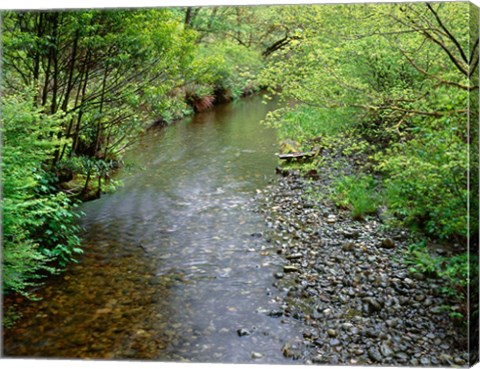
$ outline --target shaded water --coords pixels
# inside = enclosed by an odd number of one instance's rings
[[[273,273],[281,270],[281,261],[272,249],[257,235],[265,229],[263,218],[254,212],[256,190],[265,186],[274,174],[276,143],[275,132],[258,124],[272,106],[263,105],[259,97],[252,97],[234,104],[223,105],[167,128],[150,131],[126,157],[129,167],[118,174],[125,185],[114,193],[84,204],[85,254],[61,279],[50,284],[43,290],[44,300],[37,302],[18,302],[24,317],[15,328],[5,332],[4,355],[12,356],[149,359],[206,362],[223,362],[290,363],[281,353],[282,344],[300,337],[294,320],[272,317],[267,314],[280,306],[273,286]],[[240,337],[236,331],[243,328],[252,334]],[[252,359],[252,352],[260,353],[263,357]]]

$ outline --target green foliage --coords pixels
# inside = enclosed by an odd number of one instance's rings
[[[39,109],[34,107],[31,95],[4,98],[2,106],[3,163],[2,172],[3,196],[3,289],[27,294],[26,288],[32,285],[32,280],[42,277],[44,272],[56,272],[50,263],[56,260],[63,266],[76,253],[80,252],[76,229],[72,224],[74,216],[70,202],[64,194],[54,192],[49,183],[48,176],[43,164],[51,157],[62,141],[55,138],[58,127],[63,118],[59,115],[49,115],[41,113]]]
[[[26,12],[9,11],[2,14],[3,78],[2,101],[4,105],[4,136],[5,148],[3,165],[4,209],[4,290],[13,290],[24,293],[32,280],[55,268],[63,268],[81,252],[73,197],[88,199],[97,198],[103,191],[113,189],[118,183],[109,178],[125,151],[152,122],[168,123],[192,112],[199,104],[209,109],[215,97],[224,95],[226,100],[257,91],[260,86],[256,76],[265,65],[260,52],[279,35],[280,23],[271,28],[265,21],[279,16],[267,8],[258,11],[253,8],[205,8],[194,10],[190,21],[186,22],[185,9],[164,9],[52,11]],[[207,99],[194,105],[189,99],[193,96]]]
[[[54,113],[62,111],[68,114],[68,119],[60,125],[59,135],[72,139],[54,156],[54,162],[61,161],[65,156],[80,155],[109,159],[116,158],[138,135],[150,122],[160,119],[174,119],[187,111],[183,97],[177,97],[174,91],[183,81],[184,76],[191,63],[196,35],[194,31],[183,29],[180,18],[168,9],[146,10],[100,10],[65,12],[9,12],[5,14],[3,35],[5,80],[8,92],[21,91],[31,86],[35,89],[34,100],[46,112]]]
[[[467,147],[457,135],[455,127],[450,125],[444,129],[432,128],[415,129],[415,139],[393,145],[385,154],[378,155],[379,162],[378,169],[386,174],[385,185],[389,209],[408,225],[426,232],[430,235],[442,238],[446,238],[457,235],[466,237],[468,232],[467,214],[467,185],[466,181],[468,168]]]
[[[294,138],[301,143],[305,143],[323,136],[333,136],[338,134],[351,126],[349,119],[349,112],[339,111],[332,112],[325,109],[321,109],[305,105],[301,105],[293,108],[284,108],[275,112],[268,112],[265,123],[273,125],[278,129],[279,135],[282,139],[289,139]],[[277,119],[280,117],[281,113],[281,120]]]
[[[434,277],[441,278],[444,282],[441,288],[443,294],[450,297],[453,304],[444,306],[445,310],[447,310],[452,318],[460,319],[465,317],[467,310],[465,304],[468,299],[468,291],[470,276],[475,279],[478,274],[478,257],[472,254],[464,253],[451,257],[445,257],[432,255],[427,248],[424,241],[410,246],[409,252],[406,256],[406,261],[410,268],[410,272],[419,272]]]
[[[263,66],[263,63],[258,52],[228,40],[218,40],[212,43],[199,45],[197,52],[191,66],[191,74],[190,78],[196,85],[197,93],[201,96],[212,94],[220,90],[227,91],[231,98],[235,99],[245,94],[252,93],[258,90],[259,86],[256,77]]]
[[[84,253],[80,247],[81,241],[78,235],[80,228],[75,221],[81,214],[75,212],[75,206],[72,202],[65,194],[61,192],[49,197],[49,201],[42,207],[37,210],[43,211],[38,220],[40,222],[39,227],[33,230],[32,235],[36,242],[40,245],[39,250],[45,255],[53,260],[63,269],[69,262],[76,261],[74,255]]]
[[[333,185],[333,189],[332,198],[337,206],[350,209],[353,217],[357,219],[361,219],[366,215],[376,213],[378,206],[380,205],[381,197],[377,187],[377,182],[371,175],[361,175],[359,176],[346,176],[336,181]]]
[[[463,56],[472,55],[474,42],[466,32],[469,10],[468,4],[453,3],[429,5],[430,4],[383,4],[292,7],[284,9],[285,17],[296,24],[294,38],[282,48],[275,51],[261,77],[288,106],[269,113],[265,122],[278,127],[282,138],[306,143],[317,136],[346,136],[347,131],[353,132],[364,146],[358,150],[346,147],[343,154],[361,153],[369,156],[383,176],[387,203],[391,212],[406,224],[429,235],[443,238],[467,236],[467,192],[468,158],[467,119],[469,88],[468,68],[477,68],[475,58]],[[445,38],[437,32],[439,28],[448,29],[449,37]],[[472,220],[471,234],[476,232],[476,221]]]

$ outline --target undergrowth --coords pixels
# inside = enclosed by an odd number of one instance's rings
[[[357,176],[346,176],[339,179],[334,183],[331,196],[337,206],[342,208],[349,209],[353,218],[356,219],[362,219],[367,215],[375,214],[379,205],[381,203],[377,180],[370,175],[359,175]]]
[[[454,303],[442,306],[442,309],[448,312],[451,318],[458,320],[465,324],[468,311],[467,305],[469,292],[468,289],[470,276],[478,276],[478,257],[468,253],[464,253],[449,257],[436,255],[432,254],[427,247],[425,241],[411,244],[405,256],[405,260],[411,272],[420,272],[430,277],[439,278],[444,282],[441,287],[441,291],[443,295],[448,297]]]

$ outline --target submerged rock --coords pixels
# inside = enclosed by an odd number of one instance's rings
[[[297,344],[287,343],[281,349],[283,355],[288,358],[291,358],[295,360],[300,359],[302,355],[302,351],[301,350],[298,346]]]
[[[238,329],[237,332],[238,336],[242,337],[244,336],[248,336],[252,334],[248,329],[242,328],[240,329]]]

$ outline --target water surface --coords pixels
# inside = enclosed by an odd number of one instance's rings
[[[282,344],[298,337],[299,333],[293,320],[269,316],[269,312],[279,308],[278,292],[272,287],[274,273],[281,270],[281,260],[259,234],[265,230],[264,218],[255,211],[255,196],[274,176],[277,144],[275,132],[258,124],[272,105],[263,105],[260,97],[251,97],[236,103],[222,105],[166,128],[149,131],[125,157],[126,167],[117,176],[125,183],[119,190],[98,200],[83,204],[85,235],[85,255],[62,277],[45,288],[43,301],[21,304],[24,320],[5,334],[4,353],[8,356],[61,357],[165,360],[238,363],[291,363],[281,353]],[[252,334],[240,337],[237,332],[242,327]]]

